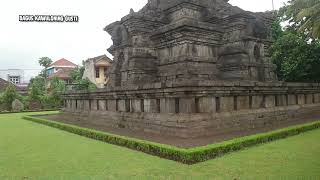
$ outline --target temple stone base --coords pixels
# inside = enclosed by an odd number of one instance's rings
[[[164,87],[156,85],[153,87],[139,87],[139,90],[129,90],[121,91],[116,89],[112,90],[101,90],[93,93],[81,92],[70,93],[64,95],[65,102],[65,106],[62,113],[73,116],[81,121],[91,124],[95,126],[121,128],[163,135],[185,138],[191,138],[224,134],[228,133],[262,128],[292,121],[297,118],[320,112],[320,100],[319,84],[275,83],[253,83],[223,82],[205,86],[188,87],[177,84],[171,85],[163,84]]]
[[[162,135],[172,136],[184,138],[192,138],[206,136],[211,136],[235,132],[240,131],[244,131],[269,127],[276,126],[279,124],[294,120],[299,117],[303,118],[307,114],[318,112],[320,116],[320,104],[313,104],[311,105],[299,105],[283,107],[276,107],[267,109],[249,110],[245,110],[226,113],[214,114],[209,113],[203,114],[174,114],[152,113],[131,113],[121,112],[101,111],[79,112],[65,112],[69,116],[71,115],[75,118],[84,122],[97,126],[119,128],[127,128],[133,130]]]

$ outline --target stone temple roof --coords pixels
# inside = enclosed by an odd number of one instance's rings
[[[143,11],[149,8],[154,9],[156,8],[160,10],[166,10],[179,4],[184,3],[189,3],[194,4],[199,6],[208,7],[213,9],[217,9],[223,7],[231,7],[231,5],[227,3],[229,1],[227,0],[149,0],[147,4],[142,10]]]
[[[244,10],[236,6],[233,6],[227,2],[230,0],[148,0],[148,2],[142,9],[137,12],[131,10],[129,14],[121,19],[121,21],[117,21],[106,26],[104,30],[111,34],[113,28],[118,25],[123,23],[130,19],[134,18],[166,24],[170,22],[167,18],[167,15],[173,11],[175,11],[175,8],[179,6],[188,4],[195,7],[201,9],[202,15],[202,21],[209,21],[216,18],[220,19],[223,18],[227,18],[230,16],[244,16],[242,15],[248,16],[252,16],[253,19],[257,17],[261,19],[274,19],[272,13],[255,13]]]

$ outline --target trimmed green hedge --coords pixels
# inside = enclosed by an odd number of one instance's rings
[[[0,112],[0,114],[12,114],[21,113],[36,112],[44,112],[48,111],[46,112],[51,111],[61,111],[58,109],[44,109],[42,110],[24,110],[20,112],[12,112],[14,111],[10,112],[9,111],[5,112]]]
[[[315,122],[302,125],[295,126],[274,131],[271,132],[248,136],[240,138],[206,146],[187,149],[179,148],[167,145],[160,144],[142,140],[120,136],[98,131],[67,124],[62,123],[29,116],[25,116],[24,119],[34,122],[42,124],[59,129],[72,133],[93,139],[129,148],[135,150],[141,151],[145,153],[180,162],[186,164],[193,164],[201,162],[221,156],[227,153],[236,151],[259,144],[261,144],[284,138],[291,136],[297,135],[304,132],[319,128],[320,126],[320,121]]]

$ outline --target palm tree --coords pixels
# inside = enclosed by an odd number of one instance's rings
[[[318,0],[293,0],[291,1],[291,5],[289,8],[293,13],[294,17],[299,23],[300,26],[298,30],[303,33],[308,33],[315,38],[315,39],[320,38],[320,1]]]
[[[46,87],[47,86],[47,82],[48,74],[47,72],[48,66],[49,68],[53,61],[49,58],[47,57],[43,57],[39,59],[39,62],[40,66],[44,67],[44,71],[43,74],[45,81],[45,85]],[[47,94],[47,89],[45,86],[45,94],[46,92]]]

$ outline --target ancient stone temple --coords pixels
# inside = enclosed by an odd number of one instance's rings
[[[106,26],[104,30],[112,36],[113,44],[108,50],[114,57],[114,63],[110,73],[110,79],[105,89],[94,92],[72,92],[64,94],[65,106],[63,112],[67,115],[71,115],[89,123],[101,126],[108,126],[186,138],[218,134],[265,127],[289,121],[296,117],[320,110],[320,85],[305,83],[286,83],[278,81],[275,72],[276,66],[271,62],[268,50],[271,44],[270,26],[274,20],[272,13],[252,13],[230,5],[227,0],[150,0],[138,13],[131,10],[129,14],[118,21]]]

